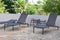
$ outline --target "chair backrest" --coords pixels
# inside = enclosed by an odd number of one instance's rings
[[[52,13],[52,15],[51,13],[47,22],[47,25],[50,26],[54,26],[55,24],[55,23],[57,16],[55,13]]]
[[[22,13],[19,18],[17,22],[18,23],[24,23],[25,22],[28,15],[23,13]]]

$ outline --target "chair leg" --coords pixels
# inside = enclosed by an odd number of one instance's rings
[[[28,25],[31,26],[31,23]]]
[[[12,30],[14,31],[14,26],[12,26]]]
[[[49,30],[49,27],[48,28]]]
[[[21,26],[19,25],[18,25],[19,27]]]
[[[7,25],[4,24],[4,32],[5,30],[7,26]]]
[[[59,27],[57,25],[57,30],[59,30]]]
[[[4,30],[5,32],[5,27],[6,27],[4,24]]]
[[[35,27],[33,27],[33,32],[34,34]]]
[[[28,27],[31,25],[27,24],[27,28]]]
[[[42,34],[44,34],[44,28],[42,28]]]

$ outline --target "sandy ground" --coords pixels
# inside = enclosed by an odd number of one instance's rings
[[[60,30],[58,30],[55,28],[48,28],[50,29],[46,28],[45,30],[45,34],[43,36],[41,33],[41,29],[37,29],[36,27],[35,32],[34,34],[33,31],[33,27],[31,26],[29,27],[24,26],[20,27],[15,27],[14,31],[10,29],[12,28],[10,27],[6,28],[5,32],[2,27],[1,29],[0,27],[0,40],[60,40]]]

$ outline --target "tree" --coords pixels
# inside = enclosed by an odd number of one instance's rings
[[[25,11],[26,13],[31,14],[35,14],[36,12],[36,7],[33,5],[28,5]]]
[[[26,14],[34,14],[36,10],[35,5],[32,5],[28,3],[28,0],[25,0],[25,1],[24,0],[17,0],[18,3],[17,4],[18,6],[16,6],[16,8],[20,8],[20,10],[19,11],[20,13],[26,13]],[[19,4],[19,5],[18,4]],[[19,7],[18,7],[19,6]],[[17,10],[18,10],[18,9]]]
[[[25,1],[23,0],[16,0],[15,3],[14,7],[16,10],[15,9],[16,13],[22,13],[25,8]]]
[[[50,12],[57,13],[59,16],[60,14],[60,0],[46,0],[44,3],[44,4],[43,8],[46,13],[52,13]]]
[[[0,0],[0,13],[6,13],[5,6],[3,2],[1,1],[3,0]]]
[[[14,1],[17,1],[15,0],[2,0],[2,3],[3,1],[5,5],[8,5],[4,7],[6,8],[5,9],[10,13],[16,13],[13,5],[14,5]]]

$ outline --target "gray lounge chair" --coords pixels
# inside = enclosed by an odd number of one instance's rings
[[[11,23],[11,21],[4,24],[4,31],[6,27],[12,26],[12,30],[14,30],[14,26],[23,24],[27,24],[27,25],[29,24],[25,22],[28,15],[27,14],[23,14],[23,12],[17,21],[12,21]]]
[[[59,27],[55,25],[55,23],[57,16],[55,13],[51,13],[53,14],[50,14],[49,18],[46,24],[39,24],[33,27],[33,31],[34,33],[34,29],[37,28],[41,28],[42,30],[42,34],[44,34],[44,28],[53,27],[57,27],[58,30],[59,28]]]

